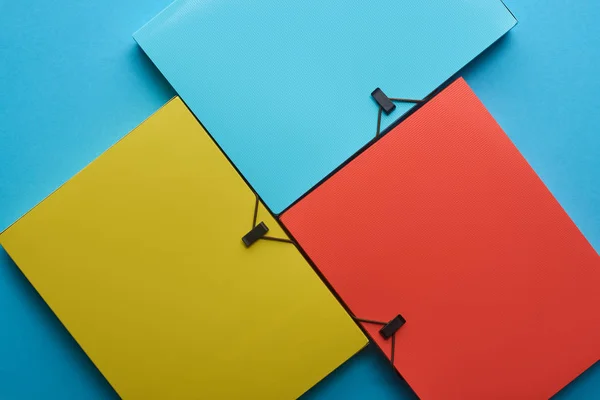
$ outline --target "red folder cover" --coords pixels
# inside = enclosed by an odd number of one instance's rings
[[[287,228],[360,323],[389,358],[393,358],[393,365],[422,399],[547,399],[600,358],[600,258],[493,118],[464,81],[460,78],[280,216]],[[383,324],[391,324],[380,332]]]

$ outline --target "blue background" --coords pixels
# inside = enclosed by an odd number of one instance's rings
[[[168,100],[174,93],[133,42],[130,35],[168,4],[170,0],[106,0],[92,3],[58,0],[53,2],[0,0],[0,231],[6,227]],[[597,69],[600,64],[600,2],[588,0],[507,0],[507,4],[520,21],[513,31],[464,70],[464,76],[596,249],[600,249],[600,86]],[[0,249],[0,399],[113,399],[117,396],[6,255]],[[411,399],[410,390],[398,379],[385,360],[373,346],[369,346],[305,395],[302,400],[341,399]],[[555,397],[561,400],[600,399],[600,362]]]

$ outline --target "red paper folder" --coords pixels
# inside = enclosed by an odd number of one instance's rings
[[[464,81],[460,78],[284,213],[282,221],[374,341],[391,360],[393,347],[393,365],[422,399],[521,399],[532,400],[549,398],[600,358],[600,258],[533,170]]]

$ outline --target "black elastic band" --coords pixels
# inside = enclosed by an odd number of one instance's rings
[[[423,102],[424,100],[409,99],[403,98],[390,98],[391,101],[395,102],[408,103],[412,103],[417,104]]]
[[[272,237],[268,236],[264,236],[260,239],[264,240],[282,242],[289,243],[293,243],[291,244],[295,243],[291,240],[283,238]]]
[[[378,325],[379,325],[383,327],[389,326],[390,322],[385,322],[373,320],[359,318],[355,316],[352,314],[350,314],[353,319],[358,322],[373,324]],[[395,332],[390,336],[391,338],[391,352],[390,361],[392,365],[394,365],[395,355],[395,342],[396,332]],[[382,335],[383,339],[387,339],[386,337]],[[403,318],[399,315],[399,317]],[[395,319],[398,318],[397,316]]]
[[[251,232],[259,225],[263,225],[266,229],[261,229],[261,236],[252,238],[253,240],[249,243],[246,239],[250,233],[243,237],[242,240],[246,245],[248,247],[255,242],[259,240],[265,240],[281,242],[289,243],[294,244],[294,241],[284,238],[280,238],[268,236],[264,235],[268,229],[263,221],[257,224],[258,211],[259,205],[259,197],[255,192],[255,205],[253,215],[252,227]]]
[[[389,98],[392,102],[417,104],[425,102],[425,100],[408,99],[404,98]],[[380,135],[381,121],[383,109],[381,106],[379,106],[377,124],[376,134],[375,137],[377,137]]]
[[[252,228],[254,228],[256,225],[258,211],[259,203],[259,199],[258,195],[255,194],[255,206],[253,216]]]
[[[359,322],[374,324],[384,326],[387,324],[384,322],[372,320],[358,318],[354,316],[352,316],[354,320],[358,321]]]
[[[376,135],[374,136],[378,137],[380,133],[380,129],[382,113],[383,109],[382,107],[379,107],[378,113],[377,126]]]

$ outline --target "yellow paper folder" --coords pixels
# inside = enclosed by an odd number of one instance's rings
[[[286,240],[286,235],[249,188],[179,98],[175,98],[0,235],[0,243],[123,399],[295,399],[368,343],[366,338],[291,242],[260,239],[248,247],[241,240],[260,221],[269,229],[267,236]]]

